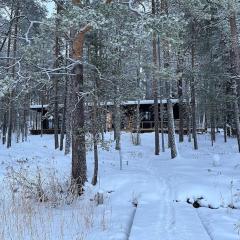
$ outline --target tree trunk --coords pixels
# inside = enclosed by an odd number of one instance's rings
[[[8,124],[7,139],[7,148],[10,148],[11,147],[12,137],[12,107],[13,103],[11,102],[13,101],[12,94],[12,90],[9,96],[9,101],[8,116]]]
[[[160,78],[160,108],[160,115],[161,123],[160,121],[161,127],[161,138],[162,148],[162,152],[165,152],[165,148],[164,131],[164,105],[162,99],[163,101],[163,92],[162,79]],[[157,44],[158,48],[158,63],[159,73],[161,69],[161,55],[160,42],[160,38],[158,34],[158,40]]]
[[[86,170],[87,172],[86,157],[85,140],[84,117],[84,100],[83,96],[78,97],[80,93],[83,92],[83,65],[79,63],[76,63],[73,69],[73,87],[74,91],[72,93],[74,108],[72,114],[72,177],[73,183],[77,188],[78,194],[81,194],[83,190],[83,186],[87,179]]]
[[[184,140],[184,113],[183,96],[183,88],[182,90],[183,84],[182,80],[183,68],[183,60],[181,56],[180,57],[181,52],[179,52],[178,55],[177,73],[178,75],[178,89],[179,107],[179,142],[183,142]]]
[[[97,184],[98,170],[98,153],[97,136],[97,98],[96,94],[97,94],[96,92],[94,97],[93,104],[93,109],[92,124],[92,128],[93,134],[92,132],[93,137],[94,153],[94,172],[92,180],[92,185],[96,185]]]
[[[191,58],[192,72],[192,76],[190,84],[191,92],[191,101],[192,119],[192,133],[194,144],[194,149],[197,150],[198,148],[197,134],[196,113],[196,104],[195,87],[195,67],[195,36],[194,38],[195,32],[194,23],[191,24],[193,24],[192,28],[193,40],[191,51]]]
[[[173,110],[172,103],[170,98],[168,98],[167,100],[167,104],[168,120],[168,124],[169,140],[171,151],[171,157],[172,159],[176,157],[177,157],[177,152],[175,140],[175,136],[174,121]]]
[[[66,129],[66,115],[67,99],[67,95],[68,81],[68,77],[66,77],[65,87],[64,94],[64,103],[63,110],[62,119],[61,128],[60,143],[60,151],[64,150],[63,149],[64,141],[64,137]]]
[[[68,75],[67,75],[66,75],[65,79],[65,83],[64,96],[64,101],[63,114],[61,127],[60,144],[60,151],[62,151],[64,146],[64,138],[66,131],[66,122],[67,106],[68,89],[69,82],[69,78],[70,79]],[[69,51],[68,50],[68,43],[66,43],[65,50],[65,58],[67,59],[68,58]],[[67,60],[66,60],[65,65],[66,64],[67,66],[68,62]],[[67,71],[66,71],[66,74],[69,72]]]
[[[73,108],[72,99],[72,81],[69,81],[67,85],[67,89],[66,104],[66,131],[65,148],[65,155],[69,154],[70,152],[70,148],[72,140],[71,136],[72,128],[72,112]]]
[[[81,63],[83,55],[84,37],[86,32],[90,31],[91,27],[87,24],[79,33],[74,36],[72,52],[73,58],[76,61],[73,70],[74,75],[72,79],[72,101],[74,108],[72,112],[72,185],[77,187],[77,194],[83,194],[83,188],[84,184],[87,180],[87,170],[86,157],[85,134],[85,110],[84,97],[80,94],[84,91],[83,84],[84,83],[83,76],[83,64]]]
[[[5,110],[4,112],[3,120],[2,129],[2,143],[5,144],[6,143],[6,139],[7,127],[7,114]]]
[[[12,137],[12,131],[13,123],[12,125],[13,117],[12,118],[13,110],[14,91],[10,89],[9,101],[8,121],[8,125],[7,140],[7,148],[9,148],[11,147]],[[13,51],[13,65],[16,61],[17,45],[18,27],[19,18],[17,18],[16,21],[14,28],[14,32]],[[19,12],[19,4],[18,2],[15,12],[15,17],[18,16]],[[9,36],[8,54],[10,54],[11,36]],[[12,74],[13,80],[15,77],[15,64],[12,68]]]
[[[41,102],[41,138],[43,135],[43,117],[44,113],[43,102],[43,97],[42,95]]]
[[[20,141],[20,135],[21,131],[20,124],[20,118],[19,107],[17,107],[16,112],[15,119],[16,117],[16,143],[19,143]]]
[[[212,147],[213,145],[216,140],[215,127],[216,129],[215,122],[215,113],[216,115],[215,108],[215,104],[213,103],[214,99],[213,98],[210,104],[211,108],[210,106],[210,119],[211,135],[211,139]]]
[[[158,97],[158,80],[157,80],[155,72],[157,68],[157,44],[156,33],[154,30],[153,34],[152,43],[153,61],[154,68],[153,71],[153,88],[152,93],[153,91],[154,105],[154,123],[155,141],[155,155],[159,155],[160,151],[159,131],[159,116]],[[155,0],[152,0],[152,14],[155,15],[156,13],[156,5]]]
[[[168,78],[166,82],[167,105],[167,109],[168,127],[168,142],[169,146],[171,149],[171,157],[173,160],[173,158],[177,157],[177,151],[175,139],[175,132],[174,121],[173,108],[171,98],[171,79]],[[165,40],[163,45],[164,49],[163,54],[164,52],[164,67],[167,71],[169,69],[170,63],[170,45],[168,40]],[[168,15],[168,4],[167,0],[165,0],[161,2],[161,5],[162,13],[166,14],[167,17]]]
[[[58,92],[59,76],[57,75],[56,74],[53,78],[54,99],[54,135],[55,149],[59,148],[59,140],[58,136],[59,130],[59,105],[58,100],[59,102],[58,96]],[[55,30],[56,28],[55,44],[55,60],[54,67],[57,68],[60,66],[61,51],[60,46],[60,41],[59,34],[57,29],[59,24],[59,20],[57,17],[56,23]],[[61,8],[59,4],[57,6],[57,14],[59,14],[61,10]]]
[[[24,131],[24,137],[23,135],[24,141],[27,141],[28,133],[28,125],[29,109],[29,99],[27,94],[25,97],[24,107],[24,111],[23,115],[24,114],[23,118],[24,126],[23,125]]]
[[[116,150],[120,150],[121,146],[120,148],[121,132],[121,114],[120,103],[116,102],[114,107],[115,107],[114,125],[115,131],[115,135],[116,141],[115,148]]]
[[[238,91],[237,91],[239,84],[238,85],[240,74],[240,64],[239,45],[238,32],[237,27],[236,16],[236,12],[234,6],[230,6],[229,22],[230,26],[231,38],[232,47],[232,51],[234,55],[234,69],[236,73],[237,77],[237,82],[233,77],[232,83],[232,87],[234,99],[233,101],[234,107],[234,116],[236,129],[237,135],[238,149],[240,153],[240,129],[239,112],[238,95]]]
[[[141,122],[140,109],[140,100],[137,101],[136,114],[136,140],[135,145],[140,145],[140,126]],[[137,86],[139,90],[140,87],[140,70],[141,54],[139,50],[138,54],[138,58],[137,75]]]

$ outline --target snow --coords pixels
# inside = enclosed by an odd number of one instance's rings
[[[124,106],[129,105],[137,105],[138,103],[138,101],[133,100],[131,101],[125,101],[120,104]],[[152,105],[154,104],[154,100],[140,100],[140,104],[143,105]],[[42,107],[42,105],[38,104],[32,104],[30,107],[30,109],[41,109]],[[104,105],[111,106],[115,104],[112,102],[109,102],[105,103],[101,103],[101,105]],[[171,99],[171,101],[173,104],[178,103],[179,100],[177,99]],[[163,99],[162,102],[163,104],[167,103],[167,99]],[[43,104],[43,108],[47,108],[48,106],[48,104],[44,105]],[[91,106],[91,103],[88,103],[89,106]],[[159,105],[160,104],[160,100],[158,100]],[[64,105],[60,104],[61,107]]]
[[[30,107],[30,109],[36,109],[47,108],[48,106],[48,104],[41,105],[39,104],[32,104]]]
[[[29,140],[24,143],[14,143],[12,149],[7,149],[0,144],[0,179],[2,187],[0,198],[0,239],[27,239],[69,240],[73,239],[94,240],[193,240],[239,240],[238,231],[240,227],[240,156],[237,150],[236,139],[229,139],[226,144],[221,133],[217,137],[217,141],[212,147],[209,134],[198,135],[199,141],[199,151],[193,150],[192,143],[185,142],[178,145],[179,157],[171,160],[169,150],[157,156],[154,155],[154,133],[141,133],[141,146],[133,146],[130,133],[122,133],[122,146],[123,170],[120,171],[119,152],[114,149],[113,134],[108,132],[105,137],[110,145],[99,150],[99,177],[97,186],[93,187],[90,183],[93,172],[93,152],[89,150],[87,156],[89,181],[86,185],[84,196],[66,201],[53,200],[45,203],[38,203],[32,199],[23,197],[15,185],[7,184],[12,181],[11,170],[24,173],[34,182],[39,171],[45,187],[53,180],[64,186],[69,180],[71,169],[71,158],[58,150],[53,149],[53,136],[29,136]],[[97,206],[94,200],[94,195],[98,192],[104,194],[104,203]],[[194,208],[190,203],[197,202],[204,207]]]

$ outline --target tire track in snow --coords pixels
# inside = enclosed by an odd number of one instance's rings
[[[162,239],[161,235],[164,235],[164,239],[169,240],[171,240],[171,236],[174,229],[173,228],[176,220],[175,215],[175,211],[173,203],[173,192],[171,186],[170,188],[169,180],[161,177],[159,177],[159,173],[157,172],[157,168],[153,166],[153,161],[151,161],[149,165],[149,169],[148,170],[158,184],[158,186],[164,186],[162,196],[159,203],[161,207],[161,224],[160,229],[162,229],[160,239]]]
[[[200,215],[198,210],[196,208],[197,215],[203,227],[211,240],[215,240],[214,239],[206,224],[204,222],[201,216]]]
[[[166,180],[160,177],[156,171],[156,167],[153,166],[153,160],[147,162],[148,163],[145,169],[145,174],[143,174],[145,179],[142,184],[142,187],[145,191],[142,192],[142,196],[139,200],[139,204],[136,210],[135,218],[133,220],[132,228],[130,232],[129,240],[146,240],[144,239],[153,240],[161,240],[164,235],[164,240],[171,240],[171,234],[175,221],[175,212],[172,200],[173,195],[170,187]],[[145,221],[142,221],[141,217],[145,217]],[[146,221],[149,224],[146,227]]]

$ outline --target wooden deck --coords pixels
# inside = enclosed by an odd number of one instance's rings
[[[155,130],[154,125],[154,121],[142,121],[140,124],[140,131],[141,133],[154,132]],[[135,132],[137,131],[136,128],[134,128],[132,123],[130,121],[129,123],[126,129],[125,129],[126,131]],[[176,119],[174,121],[175,128],[175,132],[178,133],[179,131],[179,121],[180,120]],[[163,132],[166,133],[168,132],[168,123],[169,122],[165,121],[163,123]],[[205,131],[206,130],[200,127],[197,127],[197,132],[200,133],[204,133]],[[186,126],[183,128],[184,134],[187,134],[188,130],[187,130]],[[161,132],[161,128],[159,125],[159,132]],[[161,123],[160,124],[161,126]]]
[[[140,128],[140,132],[143,133],[148,133],[153,132],[156,130],[153,128]],[[199,129],[201,128],[197,129],[197,133],[199,134],[203,134],[205,131],[205,129]],[[138,130],[134,129],[126,129],[126,131],[132,132],[136,132]],[[166,128],[164,128],[163,131],[164,133],[168,133],[168,129]],[[183,130],[185,135],[186,133],[187,135],[188,130],[185,128]],[[178,133],[179,131],[180,130],[175,128],[175,132]],[[161,129],[159,129],[159,133],[161,133]]]

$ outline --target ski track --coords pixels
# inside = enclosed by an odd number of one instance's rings
[[[140,184],[144,190],[141,194],[138,207],[136,210],[135,218],[133,220],[132,228],[130,233],[129,240],[176,240],[176,236],[180,240],[198,239],[207,240],[214,240],[210,234],[207,228],[204,224],[196,209],[192,208],[187,208],[191,216],[181,216],[181,208],[187,206],[176,205],[176,198],[174,189],[171,185],[171,181],[174,181],[174,177],[168,177],[164,178],[160,177],[158,171],[159,167],[156,161],[149,159],[146,164],[145,170],[142,170],[145,179]],[[193,232],[195,227],[189,227],[196,224],[198,228],[198,233]],[[146,218],[150,218],[148,220],[150,227],[146,225]],[[140,221],[140,218],[144,217],[145,221]],[[156,211],[151,212],[153,208]],[[148,186],[152,186],[150,190]],[[188,237],[186,239],[186,232]]]
[[[215,240],[214,239],[209,230],[207,226],[203,221],[202,217],[200,215],[198,210],[196,208],[197,215],[203,227],[211,240]]]
[[[175,210],[173,204],[173,191],[172,193],[171,188],[169,185],[169,181],[168,181],[163,178],[159,177],[156,166],[153,165],[153,161],[149,161],[149,166],[148,170],[150,175],[152,175],[152,179],[153,178],[158,189],[158,193],[160,197],[161,196],[159,204],[160,206],[160,212],[161,214],[159,223],[162,223],[158,226],[156,227],[160,229],[159,234],[159,239],[161,239],[161,235],[165,234],[164,235],[165,240],[170,240],[170,234],[173,230],[174,224],[176,219],[175,218]]]
[[[133,220],[133,224],[129,239],[130,240],[137,240],[146,239],[145,236],[149,240],[161,240],[163,235],[165,240],[172,240],[171,233],[174,229],[175,220],[175,211],[173,201],[173,193],[169,185],[168,181],[163,178],[159,177],[159,175],[156,171],[156,166],[154,166],[152,161],[148,161],[147,165],[144,172],[145,178],[142,184],[142,189],[148,189],[150,184],[155,191],[154,192],[150,191],[146,191],[141,194],[139,201],[139,205],[136,211],[135,217]],[[141,220],[139,224],[138,214],[140,217],[149,210],[154,207],[152,206],[156,206],[154,213],[154,218],[149,219],[151,220],[150,224],[154,225],[154,229],[151,234],[155,233],[149,237],[149,233],[142,233],[142,231],[148,231],[142,226]],[[148,194],[152,196],[152,198],[148,199]],[[141,233],[135,233],[140,231]]]

